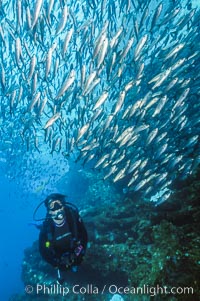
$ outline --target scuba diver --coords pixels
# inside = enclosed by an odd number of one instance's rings
[[[43,202],[39,204],[35,211],[34,216],[40,205],[43,203],[45,204],[47,210],[47,214],[45,220],[40,228],[39,243],[39,250],[41,255],[43,259],[57,269],[58,275],[58,281],[61,285],[63,282],[60,271],[70,270],[74,272],[78,271],[78,267],[81,263],[85,254],[88,240],[87,233],[86,229],[82,220],[79,215],[78,210],[74,205],[66,201],[64,195],[58,193],[54,193],[49,195]]]

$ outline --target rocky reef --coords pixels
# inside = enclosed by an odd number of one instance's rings
[[[139,195],[130,194],[124,195],[118,191],[107,186],[99,179],[94,179],[88,171],[85,175],[89,182],[89,188],[84,197],[86,206],[81,212],[89,234],[89,241],[87,253],[78,273],[67,272],[65,276],[66,282],[62,285],[69,289],[69,293],[63,297],[61,287],[56,286],[56,271],[42,260],[38,251],[38,241],[34,242],[32,246],[25,250],[22,266],[22,278],[25,286],[33,286],[33,292],[22,295],[11,296],[10,301],[49,300],[96,300],[109,301],[117,292],[124,300],[135,301],[165,300],[174,301],[195,301],[200,300],[200,232],[199,228],[200,220],[200,204],[199,200],[200,190],[200,169],[196,174],[184,181],[175,184],[173,188],[174,192],[170,200],[157,206],[150,202],[142,200]],[[36,294],[35,286],[42,283],[53,290],[49,293]],[[175,295],[162,293],[163,286],[169,290],[174,287],[179,288]],[[134,288],[143,287],[143,294],[134,294]],[[188,291],[182,292],[185,287],[191,287],[194,291]],[[122,290],[116,290],[123,287],[130,289],[121,294]],[[102,294],[103,286],[106,285],[106,291]],[[108,198],[112,192],[112,203]],[[74,285],[79,285],[74,292],[73,291]],[[60,289],[60,293],[55,293],[55,289]],[[152,287],[159,290],[154,292]]]

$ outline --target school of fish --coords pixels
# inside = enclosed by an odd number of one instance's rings
[[[70,1],[40,0],[7,0],[0,3],[0,148],[10,156],[20,149],[22,154],[26,152],[42,152],[45,144],[51,154],[58,153],[66,158],[71,157],[103,173],[104,180],[120,183],[126,191],[140,191],[146,199],[160,191],[164,191],[159,202],[167,200],[172,192],[170,188],[175,179],[184,179],[196,170],[200,161],[200,101],[200,9],[192,6],[191,1],[182,1],[130,0],[74,0]]]

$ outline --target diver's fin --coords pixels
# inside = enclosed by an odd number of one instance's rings
[[[57,283],[61,285],[64,283],[64,278],[62,277],[59,269],[57,269]]]

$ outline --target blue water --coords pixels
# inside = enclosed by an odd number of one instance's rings
[[[23,292],[23,284],[21,280],[21,267],[24,249],[32,245],[32,242],[38,237],[38,232],[35,227],[28,226],[28,224],[32,219],[32,206],[25,206],[25,198],[31,205],[31,195],[27,197],[25,192],[23,193],[15,181],[10,182],[3,174],[4,170],[1,170],[0,179],[1,192],[0,209],[0,218],[1,238],[0,261],[1,278],[0,281],[0,299],[4,301],[8,300],[10,295],[13,294]]]
[[[5,162],[1,162],[0,167],[0,185],[1,189],[0,208],[1,247],[0,250],[0,268],[1,272],[0,281],[0,300],[7,301],[11,295],[24,292],[24,286],[21,277],[21,268],[25,249],[31,247],[34,241],[38,240],[39,231],[34,225],[30,225],[33,221],[33,213],[38,204],[50,193],[57,192],[68,194],[68,200],[79,206],[86,190],[87,190],[88,184],[86,180],[81,176],[78,164],[71,167],[70,173],[64,171],[65,175],[62,176],[62,180],[55,181],[54,170],[47,165],[46,168],[40,169],[38,167],[34,170],[32,165],[32,173],[36,175],[37,181],[30,177],[25,178],[25,174],[20,172],[15,178],[10,179],[8,175],[9,168]],[[45,216],[45,210],[42,206],[35,217],[40,218]],[[47,185],[43,185],[44,173],[48,174],[50,180]],[[62,162],[61,166],[66,167],[66,162]],[[41,163],[38,158],[39,166]]]

